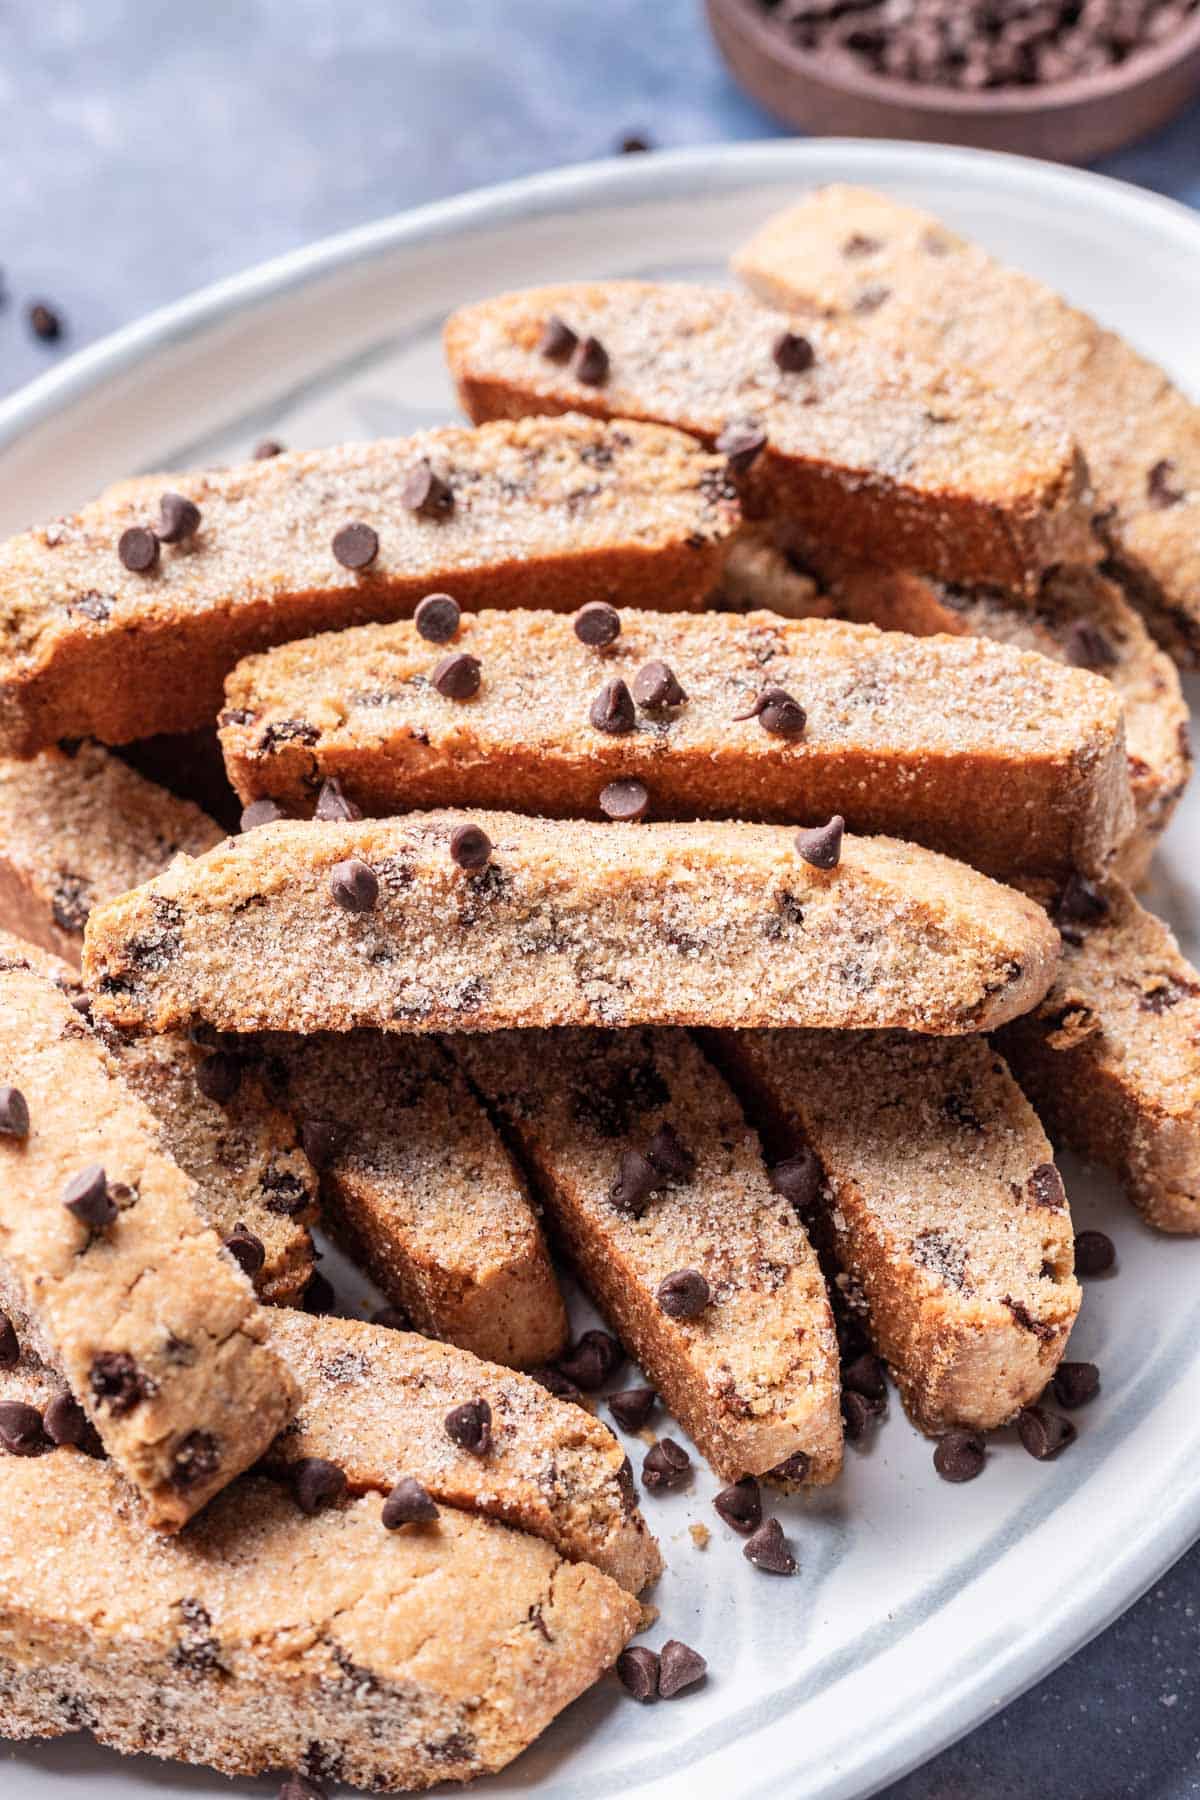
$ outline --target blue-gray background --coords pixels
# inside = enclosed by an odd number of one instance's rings
[[[775,136],[777,127],[734,89],[709,45],[697,0],[0,0],[0,260],[9,301],[0,311],[0,392],[20,385],[62,354],[207,281],[324,234],[472,186],[607,153],[627,131],[647,134],[662,147]],[[889,1790],[888,1800],[1167,1800],[1200,1794],[1200,1547],[1154,1591],[1066,1667],[930,1765]],[[1163,133],[1107,161],[1106,171],[1200,206],[1200,104]],[[24,304],[48,297],[69,323],[61,350],[33,341],[24,325]],[[1152,1471],[1147,1473],[1146,1507],[1154,1506]]]

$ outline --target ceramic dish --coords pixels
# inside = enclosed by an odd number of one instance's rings
[[[532,1795],[538,1800],[692,1800],[711,1793],[746,1800],[846,1800],[871,1793],[1007,1702],[1126,1608],[1200,1533],[1200,1340],[1195,1321],[1200,1244],[1150,1235],[1101,1178],[1065,1165],[1078,1225],[1101,1225],[1117,1238],[1120,1274],[1089,1284],[1072,1351],[1101,1364],[1104,1393],[1080,1419],[1080,1441],[1055,1464],[1035,1464],[1008,1433],[995,1439],[984,1476],[966,1489],[944,1485],[897,1404],[865,1454],[852,1447],[838,1487],[780,1509],[802,1570],[787,1582],[756,1573],[710,1508],[714,1482],[703,1474],[690,1492],[645,1502],[669,1561],[651,1645],[677,1634],[709,1657],[707,1687],[672,1704],[640,1710],[609,1679],[573,1707],[506,1775],[478,1784],[481,1797]],[[927,207],[1091,306],[1200,394],[1200,221],[1168,203],[1094,177],[982,153],[827,140],[638,158],[550,175],[424,209],[313,247],[211,289],[88,350],[0,407],[0,531],[57,513],[127,471],[238,457],[268,431],[294,446],[405,431],[453,415],[437,334],[449,307],[506,287],[565,278],[651,275],[722,278],[728,252],[770,213],[809,186],[836,180],[866,183]],[[217,1797],[264,1788],[147,1760],[126,1763],[79,1738],[0,1748],[0,1789],[7,1800],[143,1800],[170,1793]],[[1200,802],[1186,801],[1158,864],[1154,895],[1194,956],[1200,948]],[[696,1519],[714,1530],[701,1552],[686,1529]]]

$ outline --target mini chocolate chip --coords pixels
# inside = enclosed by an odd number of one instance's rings
[[[57,341],[63,333],[63,324],[61,316],[55,308],[43,301],[35,301],[30,304],[27,310],[27,316],[30,328],[35,336],[43,341],[50,342]]]
[[[538,353],[546,359],[556,362],[566,362],[571,356],[579,341],[577,333],[558,314],[552,314],[547,317],[538,346]]]
[[[819,1160],[811,1149],[804,1147],[795,1154],[774,1165],[769,1171],[770,1184],[775,1191],[788,1200],[799,1213],[808,1210],[818,1201],[821,1191],[824,1174]]]
[[[572,366],[575,377],[580,383],[590,386],[601,386],[606,382],[610,369],[610,359],[604,346],[597,337],[589,335],[580,342],[574,356]]]
[[[384,1503],[381,1516],[385,1529],[393,1531],[407,1524],[423,1524],[432,1522],[439,1517],[439,1509],[423,1484],[414,1478],[406,1477],[401,1479],[393,1488]]]
[[[454,494],[449,484],[435,473],[428,461],[422,461],[411,471],[405,482],[401,497],[405,507],[421,516],[433,518],[444,517],[454,509]]]
[[[82,1407],[72,1394],[65,1391],[56,1395],[45,1408],[44,1423],[46,1435],[55,1446],[76,1448],[100,1461],[106,1454],[98,1434]]]
[[[1039,1405],[1023,1408],[1017,1419],[1017,1430],[1022,1446],[1038,1461],[1051,1460],[1074,1441],[1077,1435],[1075,1426],[1068,1420]]]
[[[332,539],[332,552],[335,559],[340,565],[352,571],[357,571],[370,566],[375,560],[379,551],[379,540],[377,532],[368,524],[354,520],[340,527]]]
[[[762,1505],[760,1484],[754,1476],[747,1476],[718,1492],[713,1501],[714,1509],[723,1522],[740,1535],[748,1536],[758,1528],[762,1520]]]
[[[255,445],[252,454],[252,460],[267,460],[284,453],[284,445],[278,440],[271,438],[264,438]]]
[[[576,636],[583,644],[593,648],[603,648],[614,642],[621,633],[621,622],[619,614],[612,606],[602,602],[593,602],[583,606],[573,619],[573,629]]]
[[[1082,924],[1093,924],[1106,917],[1109,911],[1109,902],[1100,890],[1090,881],[1078,874],[1072,874],[1059,897],[1055,912],[1056,919]]]
[[[616,1672],[621,1684],[632,1697],[642,1703],[652,1702],[657,1698],[660,1662],[657,1654],[644,1646],[635,1646],[621,1652],[616,1661]]]
[[[329,885],[332,896],[338,905],[352,914],[363,914],[371,912],[377,904],[379,895],[379,883],[374,871],[364,862],[354,857],[335,864],[331,873]]]
[[[201,1484],[219,1471],[221,1463],[218,1441],[211,1432],[196,1430],[187,1435],[178,1446],[172,1458],[171,1485],[182,1493]]]
[[[652,660],[641,668],[633,678],[632,689],[633,696],[638,705],[647,710],[654,710],[680,706],[686,702],[687,696],[674,674],[669,664],[661,660]]]
[[[27,1102],[22,1092],[14,1086],[5,1084],[0,1086],[0,1134],[23,1139],[28,1136],[30,1128],[30,1116]]]
[[[811,866],[821,870],[831,870],[839,865],[845,825],[844,817],[835,814],[825,826],[809,829],[798,831],[794,841],[794,846],[801,859]]]
[[[1038,1164],[1032,1172],[1027,1183],[1027,1190],[1036,1206],[1060,1211],[1066,1204],[1066,1194],[1060,1173],[1052,1162]]]
[[[345,796],[340,783],[336,777],[328,777],[322,783],[314,811],[314,819],[321,822],[352,822],[363,818],[363,810]]]
[[[664,1438],[651,1448],[643,1462],[642,1475],[643,1485],[651,1492],[669,1491],[682,1487],[690,1480],[692,1469],[691,1458],[683,1447],[669,1438]]]
[[[347,1491],[347,1480],[344,1472],[340,1466],[324,1458],[313,1457],[301,1459],[289,1467],[288,1474],[293,1494],[297,1504],[306,1515],[313,1516],[321,1511],[338,1503]]]
[[[160,519],[155,534],[160,542],[174,544],[185,541],[195,534],[201,523],[201,513],[199,507],[191,500],[175,492],[167,491],[160,497]]]
[[[625,1353],[619,1342],[609,1333],[599,1329],[592,1329],[583,1333],[578,1340],[558,1361],[557,1367],[567,1378],[584,1391],[595,1391],[614,1375],[625,1361]]]
[[[1091,1401],[1100,1390],[1100,1371],[1094,1363],[1082,1361],[1067,1361],[1059,1364],[1052,1379],[1052,1389],[1057,1403],[1070,1411]]]
[[[610,1202],[620,1212],[639,1218],[644,1212],[652,1194],[661,1187],[661,1177],[647,1158],[637,1151],[627,1150],[621,1154],[617,1176],[609,1191]]]
[[[638,1386],[616,1392],[608,1398],[608,1405],[618,1424],[626,1431],[637,1432],[645,1425],[657,1401],[657,1394],[653,1388],[646,1386]]]
[[[783,689],[771,687],[761,691],[749,709],[732,717],[736,723],[756,717],[762,729],[770,734],[790,738],[799,738],[804,735],[807,719],[804,709]]]
[[[958,1484],[973,1480],[982,1472],[986,1458],[984,1439],[979,1434],[965,1430],[957,1429],[948,1432],[938,1440],[932,1460],[936,1471],[946,1482]]]
[[[711,1303],[711,1289],[703,1274],[693,1269],[687,1269],[670,1273],[658,1286],[656,1296],[659,1307],[671,1317],[681,1321],[699,1317]]]
[[[43,1454],[48,1446],[41,1413],[33,1406],[20,1402],[6,1401],[0,1403],[0,1449],[10,1455],[21,1457],[31,1457]]]
[[[706,1673],[707,1665],[705,1658],[681,1641],[672,1639],[664,1644],[659,1654],[659,1677],[658,1690],[661,1698],[671,1698],[680,1692],[702,1680]]]
[[[771,1477],[781,1481],[800,1483],[807,1480],[811,1469],[811,1456],[802,1450],[797,1450],[768,1472]]]
[[[315,1170],[324,1170],[329,1168],[346,1142],[347,1135],[346,1128],[340,1123],[331,1119],[319,1117],[311,1117],[306,1119],[301,1129],[301,1144],[307,1159]]]
[[[493,848],[492,842],[484,830],[477,825],[470,823],[458,827],[452,832],[449,843],[449,851],[452,861],[459,867],[468,871],[477,871],[485,867],[490,860]]]
[[[617,145],[618,152],[622,155],[648,153],[653,149],[653,141],[645,134],[639,132],[624,135],[619,141]]]
[[[842,1372],[843,1387],[869,1400],[878,1401],[885,1400],[887,1392],[884,1362],[872,1352],[864,1352],[846,1364]]]
[[[492,1447],[491,1423],[492,1415],[489,1403],[481,1398],[458,1405],[445,1416],[444,1424],[447,1435],[455,1445],[473,1455],[484,1457]]]
[[[696,1160],[692,1153],[683,1143],[672,1125],[665,1123],[654,1134],[647,1148],[646,1155],[653,1168],[666,1178],[685,1183],[691,1181],[695,1175]]]
[[[247,1276],[252,1278],[261,1271],[265,1262],[265,1247],[261,1239],[249,1231],[244,1223],[238,1221],[233,1231],[224,1240],[224,1247]]]
[[[128,1352],[101,1351],[94,1357],[89,1373],[90,1388],[97,1405],[106,1405],[112,1417],[125,1417],[132,1413],[142,1401],[155,1391],[155,1384],[144,1375]]]
[[[4,1313],[0,1313],[0,1371],[14,1368],[20,1359],[20,1347],[16,1332],[10,1319]]]
[[[632,732],[637,724],[633,701],[628,688],[623,680],[618,679],[605,684],[593,701],[589,713],[590,722],[594,728],[610,735],[623,735]]]
[[[277,1800],[328,1800],[327,1790],[320,1782],[298,1772],[290,1775],[283,1782],[278,1792]]]
[[[435,668],[431,678],[434,688],[445,698],[461,701],[469,700],[478,692],[481,681],[481,665],[478,659],[466,652],[456,652],[442,659]]]
[[[1158,508],[1165,509],[1179,503],[1185,498],[1185,491],[1174,484],[1174,478],[1176,464],[1170,459],[1161,459],[1152,466],[1147,477],[1147,496]]]
[[[221,1106],[227,1105],[239,1091],[242,1074],[242,1064],[239,1058],[224,1051],[218,1050],[200,1060],[195,1071],[196,1086],[206,1098]]]
[[[387,1305],[377,1310],[372,1316],[372,1324],[387,1329],[407,1331],[411,1329],[411,1321],[405,1309],[396,1305]]]
[[[743,1554],[757,1569],[776,1575],[791,1576],[797,1572],[797,1561],[790,1549],[777,1517],[768,1517],[751,1535],[744,1547]]]
[[[1066,639],[1065,650],[1067,661],[1074,666],[1094,671],[1115,666],[1118,661],[1117,654],[1105,634],[1089,620],[1079,620],[1072,625]]]
[[[421,599],[414,613],[414,625],[417,632],[425,641],[437,644],[443,644],[452,640],[459,628],[461,619],[461,610],[457,601],[450,594],[432,593]]]
[[[242,810],[240,817],[240,832],[245,833],[258,827],[276,822],[285,816],[281,808],[272,800],[263,798],[253,801]]]
[[[324,1316],[330,1313],[336,1304],[336,1293],[330,1281],[319,1271],[314,1271],[305,1287],[302,1303],[304,1311],[313,1316]]]
[[[131,572],[144,573],[153,570],[159,561],[160,547],[158,537],[151,529],[143,527],[130,527],[123,531],[118,541],[118,556],[122,565]]]
[[[1103,1232],[1089,1229],[1077,1233],[1074,1240],[1074,1261],[1076,1274],[1088,1277],[1106,1273],[1115,1266],[1116,1258],[1115,1247],[1111,1238]]]
[[[582,1395],[578,1387],[555,1367],[548,1365],[544,1365],[528,1369],[529,1376],[555,1398],[578,1404],[582,1399]]]
[[[118,1215],[118,1210],[109,1193],[105,1170],[100,1164],[90,1164],[73,1177],[62,1192],[62,1204],[82,1223],[94,1230],[100,1230],[112,1224]]]
[[[633,822],[643,818],[649,806],[649,795],[645,785],[632,777],[609,782],[601,791],[599,799],[600,810],[610,819],[619,822]]]
[[[730,470],[735,476],[746,473],[767,445],[767,432],[756,420],[746,419],[727,424],[716,440],[716,449],[727,457]]]
[[[815,361],[815,352],[810,341],[802,335],[786,330],[775,339],[772,350],[772,356],[777,368],[783,373],[801,373],[811,368]]]
[[[864,1437],[871,1423],[881,1415],[882,1407],[865,1396],[853,1391],[847,1391],[842,1394],[841,1407],[846,1438],[851,1442],[858,1442]]]

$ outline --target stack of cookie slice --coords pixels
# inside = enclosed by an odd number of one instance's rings
[[[1150,626],[1186,614],[1191,497],[1181,490],[1169,538],[1149,528],[1068,382],[1012,402],[984,355],[879,338],[885,307],[787,292],[790,321],[725,290],[618,283],[535,290],[464,309],[446,329],[451,369],[474,427],[130,483],[0,551],[0,1306],[0,1693],[9,1736],[90,1728],[103,1741],[247,1773],[290,1766],[296,1795],[334,1778],[389,1790],[499,1769],[609,1665],[640,1699],[695,1683],[704,1661],[684,1645],[626,1651],[660,1562],[623,1448],[584,1403],[632,1355],[650,1384],[610,1396],[617,1423],[636,1435],[660,1401],[726,1486],[716,1505],[762,1569],[796,1566],[761,1493],[831,1483],[886,1394],[884,1363],[951,1480],[979,1473],[984,1434],[1020,1419],[1026,1445],[1047,1456],[1072,1436],[1044,1390],[1079,1398],[1093,1378],[1062,1360],[1081,1299],[1068,1199],[1044,1130],[1117,1168],[1144,1217],[1167,1231],[1200,1229],[1200,980],[1133,894],[1190,771],[1179,677],[1130,604],[1156,582]],[[330,1319],[310,1228],[318,1221],[374,1282],[388,1308],[373,1325]],[[1177,397],[1153,422],[1158,491],[1187,482],[1195,417]],[[571,1346],[553,1255],[565,1254],[610,1327]],[[641,1480],[652,1495],[689,1479],[689,1451],[653,1433]],[[795,232],[868,238],[852,200],[799,210]],[[214,726],[232,792],[212,785]],[[1004,275],[956,250],[983,285]],[[99,1519],[113,1555],[89,1553]]]

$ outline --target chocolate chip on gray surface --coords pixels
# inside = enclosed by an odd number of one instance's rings
[[[333,537],[331,547],[334,558],[342,566],[351,571],[356,571],[369,567],[377,558],[380,546],[378,535],[370,525],[360,521],[351,521],[340,527]]]
[[[815,361],[815,352],[810,341],[800,334],[785,330],[776,337],[772,350],[772,357],[777,368],[783,373],[802,373],[811,368]]]
[[[313,1316],[324,1316],[332,1312],[336,1304],[336,1293],[330,1281],[319,1271],[314,1271],[306,1285],[302,1301],[302,1307],[305,1312]]]
[[[610,360],[607,350],[597,337],[589,335],[580,342],[574,354],[572,365],[574,376],[582,384],[595,387],[601,386],[607,381],[610,370]]]
[[[637,723],[633,699],[624,680],[617,679],[606,683],[592,702],[589,714],[590,723],[596,729],[610,735],[624,735],[633,731]]]
[[[252,1279],[264,1267],[266,1251],[262,1240],[249,1230],[245,1224],[239,1221],[232,1232],[224,1239],[224,1247],[247,1276]]]
[[[574,615],[573,629],[576,636],[583,644],[593,648],[603,648],[617,640],[621,630],[621,619],[615,608],[604,602],[589,602]]]
[[[202,1095],[218,1105],[225,1106],[235,1097],[240,1087],[242,1075],[242,1061],[227,1051],[217,1050],[201,1059],[195,1070],[196,1085]]]
[[[977,1433],[956,1428],[940,1438],[935,1448],[933,1459],[935,1470],[944,1481],[959,1484],[973,1480],[982,1472],[987,1457],[983,1438]]]
[[[47,342],[55,342],[61,337],[64,329],[63,320],[58,310],[48,303],[40,300],[31,303],[27,309],[27,318],[31,330],[38,339]]]
[[[671,1491],[682,1487],[690,1480],[692,1472],[691,1458],[681,1445],[669,1438],[664,1438],[651,1448],[643,1462],[642,1475],[643,1485],[651,1492]]]
[[[395,1484],[384,1503],[381,1516],[385,1530],[395,1530],[406,1524],[422,1524],[434,1522],[439,1516],[439,1509],[423,1484],[414,1478],[405,1477]]]
[[[1059,1364],[1052,1379],[1051,1386],[1055,1400],[1062,1407],[1072,1410],[1088,1403],[1098,1394],[1100,1387],[1100,1373],[1096,1364],[1085,1361],[1066,1361]]]
[[[634,1150],[627,1150],[621,1153],[617,1176],[609,1191],[609,1200],[618,1211],[639,1218],[645,1211],[651,1196],[661,1187],[661,1178],[647,1157]]]
[[[449,594],[431,593],[420,601],[414,612],[414,625],[417,632],[425,641],[437,644],[442,644],[451,641],[459,629],[461,619],[461,609],[457,601]]]
[[[1075,1274],[1087,1277],[1099,1275],[1109,1271],[1115,1266],[1116,1258],[1115,1244],[1106,1233],[1093,1229],[1087,1229],[1076,1234],[1074,1241]]]
[[[635,702],[645,710],[656,710],[676,707],[686,703],[687,696],[670,666],[665,661],[654,659],[645,664],[633,678],[632,691]]]
[[[282,810],[272,799],[259,799],[252,802],[243,809],[240,816],[240,830],[243,834],[264,825],[268,825],[283,819],[285,815]]]
[[[659,1654],[659,1674],[658,1689],[660,1697],[668,1699],[703,1679],[707,1669],[706,1658],[679,1640],[670,1639],[664,1644]]]
[[[305,1154],[312,1167],[318,1171],[327,1169],[331,1166],[346,1143],[347,1129],[338,1121],[326,1117],[312,1116],[305,1119],[301,1129],[301,1144]]]
[[[351,822],[359,820],[363,817],[362,809],[346,797],[337,777],[328,777],[322,783],[314,811],[314,819],[323,822]]]
[[[885,1366],[881,1358],[872,1352],[863,1352],[846,1363],[842,1371],[842,1381],[845,1388],[869,1400],[876,1401],[885,1400],[887,1392]]]
[[[289,1467],[288,1474],[293,1494],[297,1504],[306,1515],[312,1516],[338,1503],[347,1491],[347,1479],[341,1467],[328,1459],[312,1457],[301,1459]]]
[[[372,1316],[371,1322],[375,1325],[386,1329],[406,1331],[411,1330],[411,1321],[405,1309],[392,1303],[377,1310]]]
[[[89,1164],[69,1180],[62,1193],[62,1205],[83,1224],[94,1230],[101,1230],[112,1224],[118,1215],[118,1209],[110,1194],[105,1169],[101,1164]]]
[[[1075,1426],[1068,1420],[1040,1405],[1023,1408],[1018,1416],[1017,1429],[1021,1444],[1038,1461],[1051,1460],[1074,1441],[1077,1435]]]
[[[561,363],[569,360],[579,342],[578,335],[570,325],[557,314],[550,314],[546,319],[538,346],[538,354],[551,361]]]
[[[752,419],[744,419],[728,423],[716,439],[716,450],[726,456],[730,471],[736,476],[747,472],[767,445],[767,433],[760,423]]]
[[[713,1501],[714,1509],[723,1522],[740,1535],[750,1536],[762,1522],[762,1504],[760,1484],[754,1476],[747,1476],[718,1492]]]
[[[47,1405],[44,1415],[45,1434],[55,1446],[77,1448],[94,1459],[103,1460],[106,1455],[98,1433],[82,1407],[72,1394],[64,1391],[56,1395]]]
[[[447,1414],[444,1421],[446,1433],[455,1445],[473,1455],[483,1457],[490,1450],[492,1442],[492,1415],[490,1405],[485,1399],[478,1398],[455,1407]]]
[[[264,438],[257,442],[252,452],[252,460],[267,460],[284,453],[284,445],[278,440],[271,438]]]
[[[797,1561],[790,1549],[778,1519],[769,1516],[750,1536],[743,1549],[743,1556],[757,1568],[771,1574],[788,1576],[796,1574]]]
[[[845,1391],[842,1396],[841,1407],[846,1439],[851,1442],[861,1442],[872,1422],[879,1418],[883,1409],[880,1404],[854,1391]]]
[[[647,1147],[646,1155],[653,1168],[661,1175],[671,1180],[683,1183],[691,1181],[695,1174],[696,1158],[679,1137],[673,1126],[668,1122],[659,1127],[652,1137]]]
[[[0,1311],[0,1371],[14,1368],[20,1359],[20,1347],[15,1329],[7,1315]]]
[[[643,1703],[649,1703],[658,1697],[659,1657],[655,1652],[644,1646],[633,1646],[622,1651],[616,1661],[616,1673],[622,1685],[633,1698]]]
[[[802,738],[806,729],[807,717],[803,707],[782,688],[770,687],[761,692],[746,711],[733,715],[734,723],[756,718],[761,728],[769,734],[794,739]]]
[[[591,1392],[600,1388],[625,1362],[625,1353],[619,1341],[608,1332],[598,1329],[592,1329],[585,1332],[558,1361],[557,1368],[582,1391]]]
[[[609,1408],[620,1427],[629,1432],[639,1432],[647,1422],[657,1402],[657,1395],[654,1389],[648,1386],[637,1386],[622,1390],[608,1397]]]
[[[609,819],[620,822],[630,822],[642,819],[649,808],[649,794],[644,784],[632,777],[609,782],[601,791],[599,799],[600,809]]]
[[[808,1210],[818,1201],[821,1191],[824,1174],[819,1160],[811,1149],[805,1147],[774,1165],[768,1171],[771,1187],[791,1203],[798,1213]]]
[[[410,511],[427,518],[443,518],[453,511],[455,494],[449,484],[435,472],[428,461],[423,461],[414,467],[406,479],[401,496],[402,502]]]
[[[479,690],[481,682],[481,665],[478,659],[466,652],[456,652],[445,657],[436,665],[431,678],[433,686],[443,697],[458,701],[465,701],[473,697]]]
[[[30,1116],[27,1102],[21,1090],[9,1084],[0,1084],[0,1134],[23,1139],[28,1136],[30,1128]]]
[[[153,531],[145,527],[136,526],[127,528],[119,537],[117,549],[120,562],[126,570],[136,573],[148,573],[158,565],[160,554],[159,539]]]
[[[617,145],[618,152],[623,155],[632,154],[649,153],[654,147],[653,140],[640,131],[622,136]]]
[[[43,1426],[42,1415],[36,1408],[23,1402],[7,1401],[0,1403],[0,1451],[19,1457],[31,1457],[43,1454],[49,1446]]]
[[[350,858],[335,864],[331,872],[329,886],[333,898],[340,907],[352,914],[363,914],[371,912],[377,904],[379,895],[379,883],[374,871],[364,862],[356,858]]]
[[[801,859],[811,866],[823,870],[833,870],[840,862],[845,825],[845,819],[840,815],[834,815],[825,826],[800,830],[794,840],[794,846]]]
[[[493,851],[492,841],[481,827],[471,822],[455,828],[450,837],[449,850],[452,861],[459,867],[467,871],[477,871],[487,866]]]
[[[671,1273],[662,1280],[657,1288],[656,1297],[660,1308],[672,1318],[683,1321],[699,1317],[711,1303],[711,1290],[708,1282],[702,1273],[694,1269],[685,1269]]]

